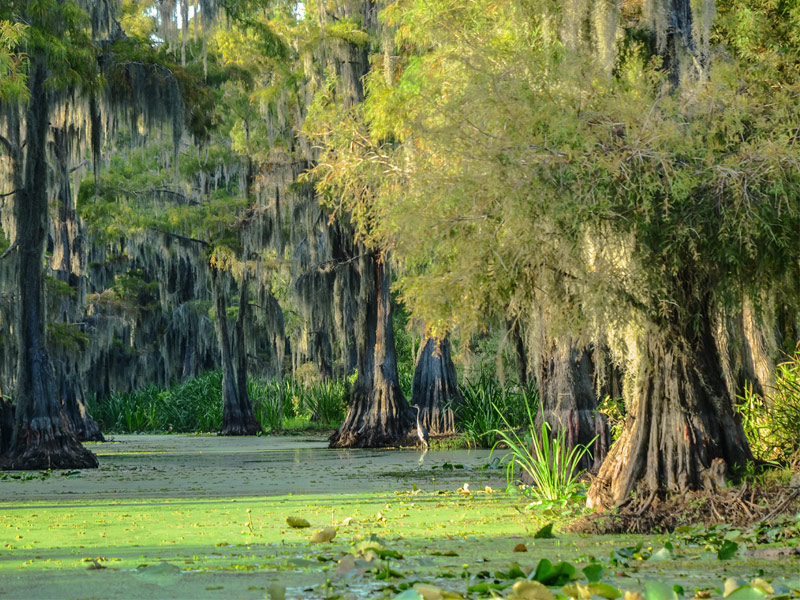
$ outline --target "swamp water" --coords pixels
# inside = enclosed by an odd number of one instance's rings
[[[490,464],[489,451],[327,450],[325,439],[302,437],[223,438],[214,436],[116,436],[113,441],[90,445],[102,462],[99,470],[0,475],[0,598],[353,598],[418,598],[409,587],[422,582],[472,598],[511,597],[510,579],[533,572],[542,559],[572,562],[577,569],[595,563],[602,572],[602,581],[621,589],[645,591],[647,600],[674,600],[656,596],[679,583],[687,596],[721,596],[723,582],[730,577],[783,581],[790,597],[800,561],[792,557],[761,559],[743,550],[724,562],[699,543],[684,543],[673,536],[582,536],[557,533],[555,539],[533,539],[541,526],[555,519],[553,513],[525,509],[528,499],[504,493],[504,472]],[[332,527],[336,533],[331,542],[311,543],[313,533]],[[289,528],[286,517],[306,519],[310,528]],[[672,552],[659,552],[665,543],[674,544]]]

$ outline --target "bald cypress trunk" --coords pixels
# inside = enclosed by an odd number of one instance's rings
[[[248,290],[246,273],[243,277],[240,292],[240,307],[233,334],[231,333],[227,316],[226,292],[223,279],[226,275],[215,267],[211,268],[213,294],[216,313],[216,325],[218,337],[223,377],[222,382],[223,418],[221,435],[256,435],[264,430],[255,418],[247,390],[247,368],[244,338],[244,319],[248,308],[247,297]]]
[[[50,97],[44,86],[47,72],[43,57],[37,57],[32,61],[29,82],[31,100],[26,111],[24,177],[19,172],[22,149],[16,139],[15,181],[17,192],[15,199],[16,236],[18,265],[19,320],[17,329],[19,353],[15,395],[16,410],[14,434],[11,445],[1,463],[5,469],[85,468],[98,466],[96,457],[81,445],[62,409],[52,365],[46,344],[45,326],[46,322],[43,269],[44,249],[48,227],[48,211],[46,145],[49,122]]]
[[[540,360],[539,389],[541,408],[537,416],[537,430],[540,430],[542,418],[549,424],[553,433],[565,429],[565,437],[568,449],[580,445],[586,446],[592,454],[585,454],[578,467],[596,472],[606,457],[611,440],[610,431],[605,415],[596,411],[598,403],[593,380],[593,365],[588,351],[569,340],[555,341],[550,339]]]
[[[614,506],[626,502],[635,489],[646,494],[664,492],[683,492],[690,489],[714,489],[725,485],[724,478],[733,465],[744,465],[752,456],[739,419],[734,413],[732,402],[727,390],[712,334],[707,309],[696,333],[692,326],[667,330],[653,330],[642,336],[637,349],[639,357],[632,403],[622,434],[613,447],[588,493],[588,501],[591,506]]]
[[[351,398],[349,410],[343,425],[331,436],[330,447],[380,447],[415,444],[415,439],[411,435],[414,424],[412,413],[400,388],[391,315],[390,280],[387,263],[374,252],[366,252],[359,260],[360,290],[359,306],[361,311],[357,334],[358,375]]]
[[[452,434],[455,430],[454,408],[464,400],[458,388],[455,368],[451,356],[449,339],[428,337],[418,354],[414,375],[412,393],[412,403],[419,407],[419,421],[432,434]]]

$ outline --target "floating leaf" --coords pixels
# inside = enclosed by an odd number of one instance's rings
[[[423,596],[417,590],[413,588],[409,588],[398,595],[394,597],[394,600],[425,600]]]
[[[314,532],[309,540],[313,543],[320,543],[331,542],[335,538],[336,534],[336,529],[333,527],[327,527],[327,528],[320,530]]]
[[[645,600],[677,600],[678,596],[672,586],[663,582],[654,580],[648,580],[645,585]]]
[[[729,540],[725,540],[722,544],[717,553],[718,560],[727,560],[733,557],[736,553],[738,549],[738,544],[734,542]]]
[[[743,585],[724,597],[728,600],[760,600],[766,597],[767,593],[763,589],[749,585]]]
[[[528,548],[527,547],[524,543],[519,543],[514,547],[513,552],[528,552]]]
[[[444,595],[442,589],[432,585],[421,583],[413,585],[413,589],[417,591],[421,595],[424,600],[442,600]]]
[[[305,519],[300,517],[290,516],[286,518],[286,522],[290,527],[295,528],[306,528],[310,527],[310,523]]]
[[[582,570],[586,577],[589,582],[598,582],[602,577],[604,572],[604,568],[598,563],[593,563],[586,566]]]
[[[660,561],[667,561],[672,559],[672,554],[668,548],[664,547],[659,550],[651,555],[649,559],[651,561],[659,562]]]
[[[534,539],[551,539],[557,537],[552,533],[553,523],[549,523],[537,531],[535,535],[534,534]]]
[[[536,581],[520,580],[513,584],[512,593],[508,596],[509,600],[556,600],[555,595],[546,586],[541,583]]]

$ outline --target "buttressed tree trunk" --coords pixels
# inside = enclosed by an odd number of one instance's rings
[[[419,422],[432,434],[453,434],[455,429],[454,407],[464,400],[458,388],[456,371],[451,357],[450,344],[447,338],[428,337],[425,343],[420,347],[415,368],[412,391],[412,404],[419,406]]]
[[[596,411],[598,403],[593,380],[593,367],[589,351],[568,340],[556,342],[550,339],[542,353],[539,372],[539,390],[541,409],[537,415],[537,424],[539,428],[543,417],[554,433],[564,428],[566,441],[570,449],[578,445],[586,446],[592,455],[585,454],[578,467],[596,472],[607,455],[611,439],[606,416]]]
[[[347,416],[342,426],[331,436],[330,447],[382,447],[414,444],[416,439],[410,436],[414,423],[412,412],[400,388],[391,315],[390,288],[390,277],[386,261],[373,252],[365,252],[359,260],[360,292],[359,304],[361,313],[357,327],[358,376],[355,383]]]
[[[588,493],[588,505],[607,507],[624,504],[635,489],[650,495],[666,491],[683,492],[690,489],[716,489],[725,485],[724,476],[730,466],[745,464],[752,456],[739,419],[735,416],[714,343],[707,310],[698,332],[683,330],[662,331],[653,327],[642,335],[637,347],[638,363],[631,406],[621,435],[610,451]]]
[[[211,266],[212,284],[216,315],[216,323],[223,375],[222,384],[223,418],[221,435],[255,435],[264,430],[255,418],[247,390],[247,360],[244,339],[244,322],[249,305],[247,299],[248,288],[247,275],[243,274],[240,290],[240,305],[233,335],[230,330],[227,315],[226,291],[223,279],[226,275],[217,268]]]
[[[16,134],[13,163],[16,194],[15,200],[16,236],[19,282],[18,366],[15,395],[16,408],[14,433],[11,445],[2,462],[3,467],[9,469],[89,468],[99,466],[96,457],[81,445],[62,410],[52,365],[46,344],[46,323],[43,266],[44,249],[48,228],[48,209],[46,147],[49,126],[50,100],[44,85],[47,73],[43,57],[36,57],[32,62],[29,77],[31,100],[26,110],[25,121],[24,175],[20,174],[22,148]]]

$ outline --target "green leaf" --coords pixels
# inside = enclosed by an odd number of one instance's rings
[[[726,600],[761,600],[767,596],[766,592],[760,588],[749,585],[743,585],[738,588],[728,595],[725,596]]]
[[[586,566],[582,570],[586,577],[588,581],[592,583],[600,581],[604,573],[604,569],[601,564],[597,563],[593,563]]]
[[[738,549],[738,544],[729,540],[725,540],[718,551],[717,556],[719,560],[727,560],[733,557],[736,553]]]
[[[534,539],[553,539],[557,537],[552,533],[553,523],[549,523],[537,531],[535,535],[534,534]]]
[[[651,561],[657,562],[671,560],[672,558],[672,554],[668,548],[664,547],[659,550],[651,555],[649,559]]]
[[[648,580],[645,585],[645,600],[677,600],[678,596],[672,586],[661,581],[655,580]]]

